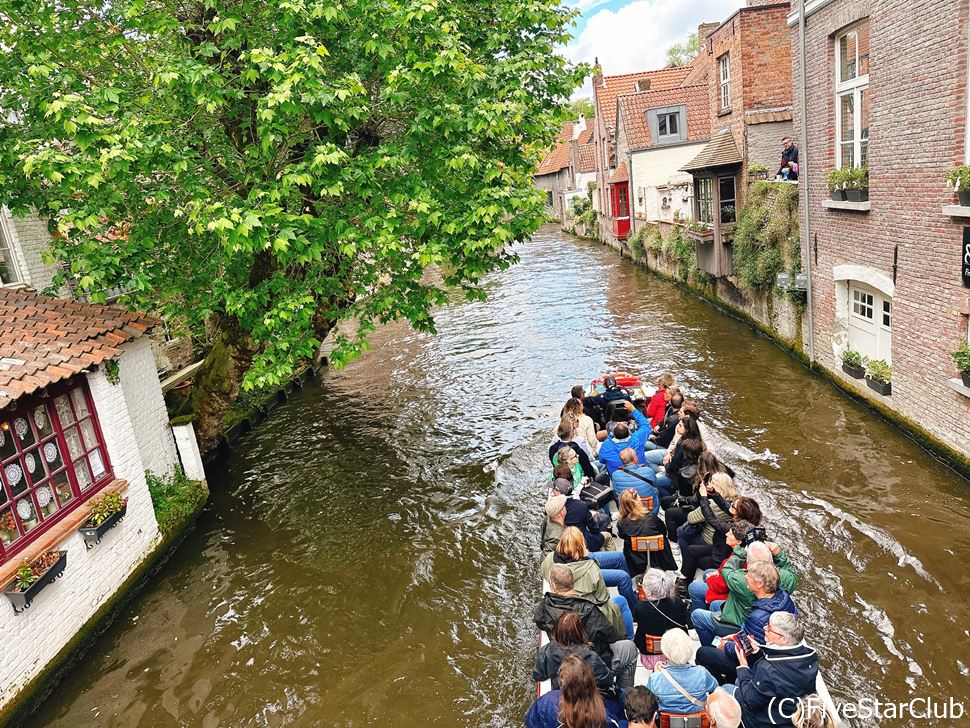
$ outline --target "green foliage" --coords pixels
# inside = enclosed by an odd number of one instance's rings
[[[176,467],[170,476],[158,476],[150,471],[146,471],[146,479],[160,531],[164,534],[170,534],[179,528],[204,504],[208,494],[204,483],[188,479],[180,467]]]
[[[860,190],[869,188],[869,175],[867,167],[856,167],[852,168],[844,168],[845,177],[844,178],[844,189],[856,189]]]
[[[246,339],[245,388],[279,384],[314,353],[336,319],[358,318],[358,336],[338,339],[337,365],[360,352],[376,323],[404,318],[420,331],[435,331],[431,312],[454,288],[472,298],[482,298],[481,277],[516,260],[509,244],[526,239],[543,221],[543,195],[531,184],[539,153],[554,140],[562,106],[589,71],[554,52],[567,42],[574,12],[547,0],[389,2],[302,0],[210,0],[199,2],[121,0],[66,3],[6,3],[0,33],[0,202],[20,215],[33,208],[50,218],[55,237],[51,256],[67,263],[67,275],[95,299],[118,285],[132,291],[124,303],[182,319],[194,331],[208,323]],[[424,274],[429,268],[446,269],[442,283]]]
[[[965,340],[958,349],[950,354],[961,372],[970,372],[970,344]]]
[[[681,279],[685,280],[697,270],[696,250],[693,242],[684,236],[679,226],[675,226],[673,230],[665,239],[662,246],[663,252],[677,261]]]
[[[572,199],[572,211],[575,216],[581,216],[592,207],[591,202],[587,196],[577,196]]]
[[[24,561],[20,565],[17,570],[15,580],[17,589],[22,592],[30,588],[37,580],[39,576],[28,562]]]
[[[763,165],[750,165],[747,169],[748,173],[754,173],[758,174],[767,172],[767,167]]]
[[[664,241],[659,229],[648,234],[644,242],[644,247],[649,250],[656,252],[662,251]]]
[[[841,357],[842,362],[852,366],[861,367],[866,364],[867,360],[860,352],[855,351],[848,347],[842,354]]]
[[[667,67],[687,66],[700,52],[700,41],[696,31],[691,33],[686,42],[674,44],[667,49]]]
[[[957,192],[961,191],[970,190],[970,166],[958,166],[947,172],[945,179],[947,186]]]
[[[94,503],[88,520],[92,525],[97,526],[122,509],[126,502],[119,493],[108,493],[92,502]]]
[[[116,385],[120,383],[120,361],[116,358],[107,360],[104,363],[104,370],[105,376],[108,382],[113,385]]]
[[[794,185],[783,184],[761,181],[750,186],[747,202],[738,218],[733,245],[733,261],[735,272],[741,286],[750,289],[768,289],[775,284],[776,273],[786,270],[793,276],[801,270],[798,224],[798,188]]]
[[[594,118],[595,110],[592,99],[588,97],[583,97],[570,102],[568,107],[571,119],[578,119],[581,115],[588,119]]]
[[[845,185],[848,173],[851,168],[843,167],[844,168],[832,169],[827,175],[827,185],[830,192],[837,190],[845,189]]]
[[[866,365],[866,375],[870,378],[880,383],[887,384],[891,382],[891,369],[888,363],[883,360],[870,360]]]
[[[639,227],[636,232],[628,237],[627,244],[634,256],[635,257],[642,257],[645,251],[644,240],[646,233],[646,227]]]

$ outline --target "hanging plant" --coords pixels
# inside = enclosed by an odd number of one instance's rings
[[[105,376],[108,382],[113,385],[119,384],[120,380],[120,364],[118,359],[110,359],[104,362],[104,370]]]

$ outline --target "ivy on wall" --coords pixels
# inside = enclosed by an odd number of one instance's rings
[[[798,189],[796,185],[759,181],[749,187],[747,203],[741,211],[735,231],[733,246],[733,262],[735,274],[741,287],[753,290],[766,290],[774,286],[777,273],[785,271],[793,275],[801,271],[800,247],[798,221]]]

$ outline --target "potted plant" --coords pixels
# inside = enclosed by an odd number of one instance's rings
[[[67,551],[63,550],[47,551],[29,563],[25,561],[21,564],[14,579],[4,588],[4,593],[13,605],[14,611],[18,614],[28,608],[33,600],[42,589],[62,575],[66,564]]]
[[[18,534],[16,524],[12,510],[6,510],[0,517],[0,538],[4,543],[8,543],[16,539]]]
[[[694,240],[703,243],[708,243],[713,242],[714,235],[712,226],[708,223],[693,221],[687,227],[688,236]]]
[[[767,179],[767,167],[763,165],[750,165],[747,170],[749,177],[758,180],[763,180]]]
[[[956,192],[961,206],[970,206],[970,166],[959,166],[952,169],[947,173],[945,178],[947,186]]]
[[[866,202],[869,198],[869,176],[867,167],[854,167],[846,170],[845,185],[846,197],[849,202]]]
[[[885,396],[891,394],[891,369],[888,363],[883,360],[871,360],[866,365],[866,374],[865,378],[869,387],[880,394]]]
[[[846,201],[846,194],[845,185],[847,168],[838,168],[830,171],[827,176],[827,184],[832,200],[837,201]]]
[[[856,379],[862,379],[866,372],[865,365],[867,360],[860,353],[848,348],[841,354],[842,366],[843,371]]]
[[[965,339],[956,351],[951,352],[951,356],[954,360],[959,368],[964,386],[970,387],[970,345]]]
[[[127,500],[122,498],[119,493],[108,493],[95,501],[89,517],[79,529],[88,549],[99,543],[106,532],[112,528],[125,517],[127,506]]]

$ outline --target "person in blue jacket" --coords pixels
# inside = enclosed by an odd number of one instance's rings
[[[533,703],[525,717],[526,728],[576,728],[579,716],[591,714],[602,716],[604,728],[619,728],[623,715],[622,699],[603,698],[598,688],[591,668],[581,659],[575,655],[568,655],[559,666],[558,677],[560,689],[548,692]]]
[[[605,464],[610,476],[623,465],[620,453],[627,448],[632,448],[636,454],[638,462],[644,462],[644,446],[652,431],[649,420],[630,403],[626,401],[626,408],[639,428],[631,434],[629,428],[625,423],[619,423],[615,426],[612,434],[600,447],[598,455],[599,461]]]

